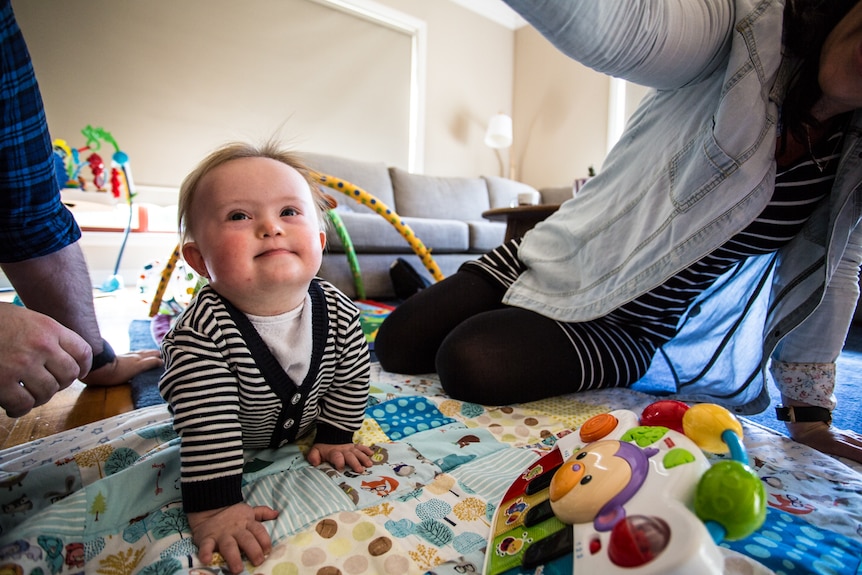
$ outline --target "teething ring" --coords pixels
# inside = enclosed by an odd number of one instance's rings
[[[358,202],[368,207],[392,224],[408,243],[422,262],[425,267],[436,281],[442,280],[444,276],[431,255],[430,251],[396,212],[376,197],[359,187],[344,180],[331,176],[312,171],[309,174],[320,183],[332,189],[339,191]]]

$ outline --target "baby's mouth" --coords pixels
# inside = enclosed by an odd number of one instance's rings
[[[257,258],[264,257],[268,257],[280,255],[286,255],[294,253],[286,248],[272,248],[264,251],[260,253],[256,256]]]

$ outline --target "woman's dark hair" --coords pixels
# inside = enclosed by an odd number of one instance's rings
[[[783,34],[784,56],[799,60],[800,64],[782,107],[782,125],[784,130],[789,130],[800,140],[804,138],[804,124],[815,127],[818,123],[810,113],[812,107],[822,95],[818,80],[820,52],[827,36],[838,23],[860,0],[788,0],[784,12]]]

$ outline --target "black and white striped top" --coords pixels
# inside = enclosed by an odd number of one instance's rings
[[[367,404],[370,373],[369,350],[359,322],[359,311],[347,297],[326,281],[315,279],[309,289],[312,305],[312,355],[308,373],[301,385],[294,385],[245,316],[208,286],[203,288],[166,336],[162,345],[166,371],[159,384],[160,392],[172,409],[174,427],[181,438],[181,476],[184,508],[189,512],[219,508],[242,501],[241,482],[244,449],[277,447],[304,435],[316,427],[315,441],[323,443],[349,443],[362,422]]]
[[[836,175],[843,132],[837,132],[820,146],[820,150],[829,150],[817,158],[806,158],[777,173],[773,196],[760,215],[743,230],[713,252],[676,275],[657,288],[620,307],[609,315],[609,319],[640,326],[643,335],[659,346],[676,335],[679,320],[697,296],[734,265],[748,257],[774,252],[789,242],[802,228],[821,200],[828,195]]]
[[[773,196],[760,215],[742,231],[713,252],[667,280],[665,283],[618,308],[601,319],[604,324],[622,327],[632,345],[630,350],[621,350],[621,355],[640,355],[638,348],[644,345],[651,349],[661,345],[676,335],[679,320],[698,295],[735,264],[747,257],[776,251],[791,240],[802,228],[821,200],[828,195],[837,171],[844,131],[837,131],[812,152],[812,158],[806,158],[777,173]],[[463,264],[464,268],[479,272],[507,289],[526,268],[516,255],[521,239],[514,239],[477,259]]]

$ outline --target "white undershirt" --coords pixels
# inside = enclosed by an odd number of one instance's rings
[[[312,328],[310,295],[306,294],[305,300],[294,309],[279,315],[271,316],[261,316],[247,315],[252,324],[284,370],[298,387],[302,384],[308,372],[312,348]]]

